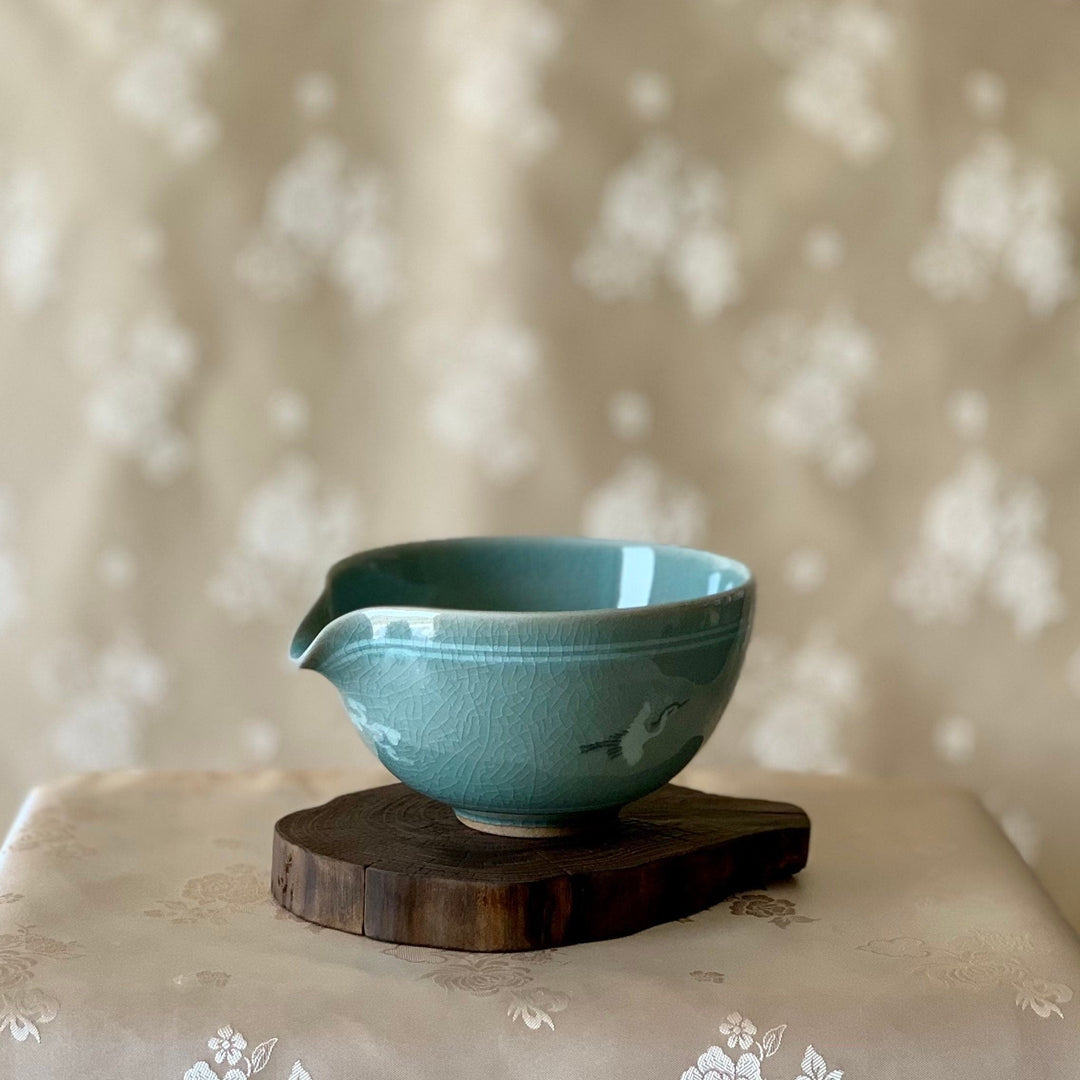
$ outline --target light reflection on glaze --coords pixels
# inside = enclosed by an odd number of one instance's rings
[[[616,606],[620,609],[646,606],[651,596],[655,573],[655,551],[649,546],[643,545],[627,546],[622,549],[618,598]]]

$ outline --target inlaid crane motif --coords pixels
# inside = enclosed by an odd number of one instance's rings
[[[669,704],[656,715],[650,702],[646,700],[628,727],[604,740],[581,745],[580,749],[583,754],[605,749],[609,760],[621,759],[630,765],[635,765],[643,758],[645,744],[660,735],[673,715],[687,703],[687,699]]]

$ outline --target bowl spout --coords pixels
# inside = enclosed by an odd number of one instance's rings
[[[290,659],[300,667],[316,667],[311,661],[312,646],[322,630],[331,619],[328,591],[324,590],[304,617],[294,634],[289,651]]]
[[[290,658],[298,667],[316,671],[332,682],[343,695],[356,692],[358,680],[393,645],[394,631],[401,631],[401,616],[376,606],[368,607],[353,606],[352,597],[343,605],[341,596],[335,597],[331,583],[327,586],[300,623],[290,645]]]
[[[326,587],[301,622],[294,634],[290,647],[289,655],[298,667],[312,669],[326,675],[326,664],[335,649],[328,640],[333,636],[330,627],[346,616],[335,614],[332,607],[330,589]]]

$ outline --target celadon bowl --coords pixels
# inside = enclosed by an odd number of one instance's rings
[[[477,829],[511,835],[553,836],[592,826],[667,782],[689,762],[716,726],[737,682],[751,630],[756,585],[748,568],[729,558],[679,547],[580,539],[470,538],[403,544],[353,555],[330,568],[324,590],[296,632],[289,655],[300,667],[318,670],[337,687],[355,727],[385,767],[409,787],[451,806],[461,821]]]

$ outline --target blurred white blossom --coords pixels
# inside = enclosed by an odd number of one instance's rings
[[[355,547],[360,525],[358,508],[352,494],[339,489],[326,490],[313,464],[299,455],[287,457],[269,477],[254,488],[241,504],[235,540],[208,587],[211,600],[239,622],[276,615],[285,607],[301,608],[313,599],[327,567]]]
[[[811,548],[800,548],[790,553],[784,564],[784,578],[789,587],[800,593],[810,593],[820,588],[824,581],[827,570],[827,562],[823,553],[819,550]]]
[[[545,68],[559,48],[563,31],[556,16],[537,0],[502,0],[494,6],[479,0],[448,0],[432,7],[431,39],[436,48],[452,59],[450,100],[458,115],[478,129],[497,135],[513,152],[528,160],[550,147],[559,133],[555,116],[541,104],[541,80]]]
[[[648,397],[639,391],[625,389],[612,396],[608,403],[608,419],[613,432],[620,438],[628,442],[636,442],[645,438],[650,432],[652,425],[652,406]]]
[[[398,296],[402,285],[398,239],[389,227],[390,201],[386,180],[379,169],[349,161],[344,144],[329,136],[312,136],[299,153],[281,169],[268,185],[262,222],[241,251],[236,266],[239,277],[263,300],[274,302],[304,294],[320,273],[342,290],[359,314],[373,314],[382,310]]]
[[[690,485],[667,476],[653,460],[644,456],[634,456],[624,461],[614,476],[587,496],[583,512],[583,531],[586,536],[694,546],[702,541],[706,530],[707,508],[703,495]]]
[[[34,674],[37,687],[43,699],[60,711],[52,733],[55,750],[67,764],[82,770],[129,768],[142,763],[142,735],[147,719],[164,703],[169,679],[165,662],[131,634],[121,634],[96,653],[83,640],[67,639],[37,658]]]
[[[856,404],[877,373],[878,349],[871,334],[843,308],[830,308],[815,323],[796,312],[779,313],[765,318],[745,336],[742,353],[744,365],[765,394],[762,411],[766,431],[775,442],[797,455],[820,463],[829,479],[838,484],[852,483],[871,466],[875,451],[869,436],[856,424]]]
[[[986,396],[978,390],[961,390],[951,395],[946,403],[950,423],[956,433],[969,440],[977,440],[985,434],[989,419],[989,406]]]
[[[59,256],[61,233],[58,213],[51,187],[40,170],[27,164],[0,165],[0,290],[13,308],[21,312],[34,312],[55,292],[59,283]]]
[[[218,120],[200,99],[200,82],[204,66],[221,49],[222,19],[214,9],[196,0],[169,0],[153,7],[143,35],[124,56],[113,86],[113,101],[120,112],[148,130],[160,135],[170,150],[179,158],[196,158],[217,141],[221,129]]]
[[[333,79],[325,72],[310,72],[298,79],[294,89],[294,98],[299,111],[309,119],[318,119],[329,113],[333,108],[337,99],[337,92]]]
[[[628,99],[632,109],[642,120],[651,121],[659,119],[670,111],[672,100],[672,92],[668,80],[657,71],[640,71],[634,73],[629,80],[627,91]]]
[[[148,478],[158,482],[169,482],[187,465],[190,455],[190,439],[173,425],[172,415],[183,389],[190,381],[197,365],[198,351],[194,336],[165,311],[142,315],[124,330],[106,317],[89,317],[77,326],[70,345],[69,363],[89,384],[83,407],[84,422],[91,434],[107,446],[137,461]]]
[[[25,611],[25,589],[22,565],[15,548],[16,513],[14,499],[8,491],[0,487],[0,633],[10,629],[21,619]]]
[[[969,105],[975,113],[983,119],[992,120],[999,116],[1004,106],[1006,94],[1005,83],[999,75],[985,70],[978,70],[970,73],[966,78],[964,84],[964,94]]]
[[[874,101],[874,79],[892,55],[897,35],[896,20],[884,7],[862,0],[839,0],[835,4],[817,0],[778,0],[766,8],[761,23],[761,37],[766,50],[789,70],[782,88],[783,106],[794,121],[818,136],[835,143],[850,160],[863,163],[881,154],[891,141],[892,125]]]
[[[805,234],[803,242],[803,255],[806,261],[812,268],[823,271],[836,269],[843,261],[845,253],[845,244],[842,236],[835,228],[823,225],[812,228]]]
[[[1047,510],[1045,496],[1032,481],[1018,481],[1010,487],[1003,482],[999,468],[983,451],[970,451],[956,472],[931,494],[924,507],[915,548],[908,554],[893,586],[893,600],[920,622],[946,621],[960,624],[971,617],[977,597],[984,593],[993,605],[1011,614],[1017,636],[1032,639],[1065,614],[1065,600],[1058,583],[1058,558],[1044,543]]]
[[[942,759],[954,765],[968,764],[973,758],[976,742],[976,727],[969,718],[962,716],[950,716],[939,721],[934,730],[933,738],[935,750]]]
[[[412,344],[413,363],[423,381],[424,417],[432,436],[445,446],[471,460],[480,473],[498,484],[515,482],[533,466],[537,452],[529,418],[529,404],[541,375],[543,354],[537,337],[528,329],[509,320],[487,319],[470,326],[432,319],[415,333]]]
[[[752,642],[731,707],[747,726],[747,746],[756,763],[768,768],[832,774],[845,773],[851,766],[847,728],[864,704],[863,676],[855,656],[839,645],[831,631],[821,626],[813,627],[802,644],[793,648],[777,637],[759,636]]]
[[[267,403],[267,413],[271,428],[284,439],[298,438],[307,431],[310,420],[310,409],[307,399],[297,391],[287,388],[282,388],[272,393]]]
[[[939,198],[938,219],[912,260],[912,274],[940,301],[985,298],[995,274],[1022,292],[1033,315],[1048,315],[1074,294],[1076,282],[1073,266],[1073,237],[1064,224],[1064,189],[1059,175],[1050,165],[1040,162],[1022,162],[1012,142],[997,133],[982,137],[973,151],[946,175]]]
[[[635,156],[614,173],[605,186],[599,219],[574,267],[577,279],[603,300],[640,299],[650,295],[656,278],[662,277],[681,294],[693,317],[708,321],[739,298],[738,247],[726,224],[727,200],[723,179],[716,169],[690,160],[674,142],[663,136],[649,137]]]

